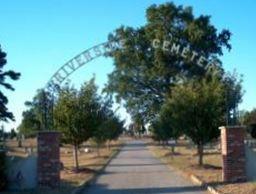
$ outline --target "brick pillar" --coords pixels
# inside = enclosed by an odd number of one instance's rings
[[[223,181],[228,182],[246,181],[245,162],[245,149],[244,144],[245,132],[245,128],[241,126],[230,126],[226,127],[220,127],[221,133],[221,146],[223,162],[223,166],[222,175]]]
[[[52,132],[47,131],[43,132],[39,132],[37,139],[38,149],[37,171],[38,181],[38,186],[41,187],[49,187],[51,188],[58,187],[60,183],[60,147],[59,149],[60,141],[60,133],[56,132]]]

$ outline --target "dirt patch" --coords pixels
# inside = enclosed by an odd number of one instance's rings
[[[204,164],[201,168],[197,163],[197,158],[196,149],[189,147],[183,140],[182,142],[178,142],[178,146],[176,148],[174,156],[171,151],[171,148],[167,147],[163,147],[158,145],[151,142],[149,145],[150,150],[154,153],[154,155],[162,159],[166,164],[171,166],[179,170],[184,173],[187,177],[192,174],[195,175],[203,181],[211,185],[215,186],[218,191],[224,194],[256,194],[256,183],[244,183],[224,184],[222,181],[222,160],[221,153],[213,149],[206,149],[204,156]]]
[[[218,191],[219,191],[224,194],[256,194],[256,183],[237,183],[235,184],[230,184],[218,186],[216,187]]]

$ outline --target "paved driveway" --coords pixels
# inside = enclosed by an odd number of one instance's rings
[[[110,163],[106,168],[104,172],[98,177],[95,183],[88,187],[84,190],[84,194],[149,194],[153,193],[174,194],[206,194],[200,187],[192,185],[191,183],[175,173],[175,172],[171,170],[158,159],[153,156],[151,152],[147,149],[146,145],[141,141],[131,141],[125,146],[123,148],[117,156]]]

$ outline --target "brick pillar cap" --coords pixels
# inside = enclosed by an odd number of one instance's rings
[[[235,126],[223,126],[219,127],[220,130],[225,129],[244,129],[247,127],[245,126],[241,126],[237,125]]]

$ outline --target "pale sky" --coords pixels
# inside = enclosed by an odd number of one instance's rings
[[[12,82],[14,87],[16,88],[15,92],[3,91],[9,98],[8,108],[15,114],[16,122],[11,122],[6,125],[7,129],[18,126],[21,120],[22,111],[25,110],[24,102],[32,99],[35,94],[37,89],[44,87],[45,85],[58,68],[79,53],[95,45],[106,41],[108,34],[121,25],[137,27],[145,24],[145,11],[147,7],[155,3],[156,4],[167,2],[162,0],[95,0],[91,1],[77,0],[72,1],[70,0],[63,1],[59,0],[9,0],[7,1],[1,0],[0,13],[0,43],[4,51],[8,53],[7,57],[8,63],[5,69],[14,69],[22,74],[21,79],[16,82]],[[189,5],[193,6],[195,15],[205,14],[211,15],[212,23],[220,30],[227,27],[233,34],[231,42],[232,46],[231,52],[226,52],[222,59],[225,69],[230,70],[237,69],[238,72],[244,75],[244,81],[243,85],[246,92],[240,108],[250,110],[256,106],[256,95],[255,91],[256,81],[256,66],[254,63],[256,60],[255,48],[256,38],[255,39],[256,29],[254,20],[256,17],[256,3],[254,0],[234,1],[230,0],[222,1],[211,1],[193,0],[189,1],[181,0],[175,0],[175,4]],[[78,70],[69,78],[74,85],[78,86],[85,81],[89,80],[95,73],[96,77],[96,83],[102,88],[107,81],[107,74],[113,70],[113,63],[112,59],[102,57],[94,60]],[[123,108],[119,112],[123,119],[127,117]]]

